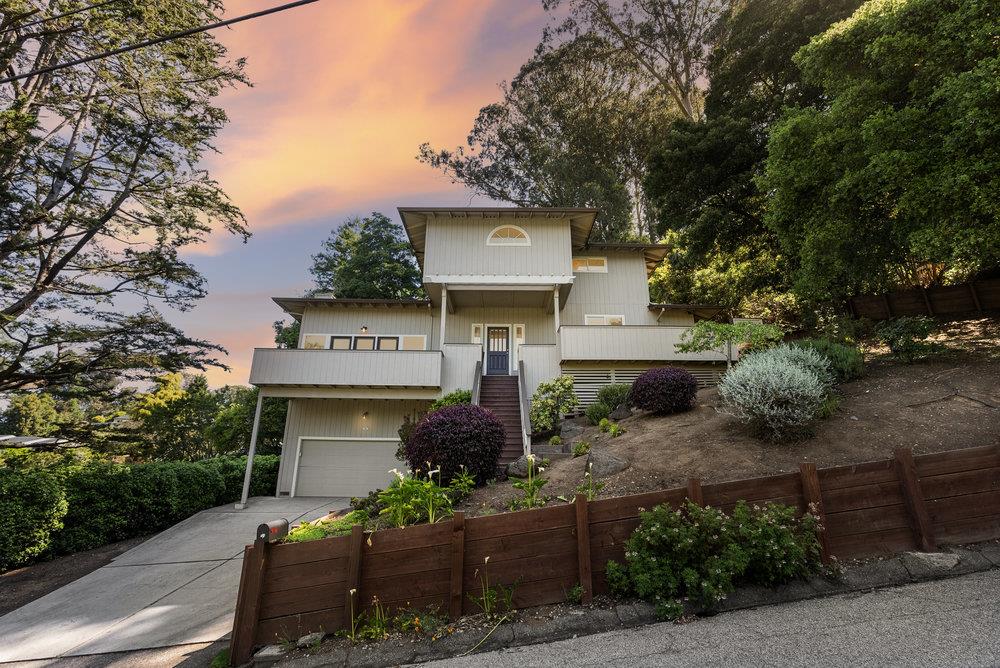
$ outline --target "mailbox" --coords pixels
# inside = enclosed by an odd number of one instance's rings
[[[256,541],[261,542],[273,543],[287,535],[289,530],[289,523],[287,519],[278,519],[259,525],[257,530]]]

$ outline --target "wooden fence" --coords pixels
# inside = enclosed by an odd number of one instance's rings
[[[928,289],[918,288],[893,292],[881,295],[868,295],[851,298],[848,302],[848,307],[852,315],[859,318],[863,317],[875,320],[883,320],[899,316],[930,315],[930,316],[978,312],[991,309],[1000,309],[1000,279],[989,279],[951,286],[936,287]]]
[[[707,485],[692,478],[686,487],[589,502],[581,495],[571,504],[469,519],[458,512],[450,522],[365,533],[356,525],[351,535],[303,543],[271,544],[260,542],[246,547],[231,645],[233,664],[248,660],[254,645],[267,644],[321,630],[331,632],[349,626],[352,611],[358,612],[375,597],[390,608],[438,606],[453,617],[478,611],[468,595],[479,590],[487,556],[490,583],[515,584],[514,606],[527,607],[566,601],[568,590],[581,583],[585,600],[607,591],[604,569],[608,560],[623,560],[624,542],[639,524],[639,511],[664,503],[678,504],[686,498],[728,511],[741,499],[752,503],[775,502],[796,506],[802,512],[812,503],[826,529],[820,536],[825,559],[834,554],[840,560],[915,549],[934,550],[938,542],[958,543],[1000,538],[1000,449],[1000,445],[915,456],[907,449],[899,449],[893,459],[818,470],[813,464],[801,464],[800,472]]]

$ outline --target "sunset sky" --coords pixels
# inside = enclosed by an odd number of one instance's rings
[[[307,266],[323,240],[347,217],[379,210],[397,220],[397,205],[481,205],[490,204],[415,160],[419,145],[426,140],[438,148],[462,144],[480,107],[499,98],[499,81],[510,79],[536,46],[547,21],[539,0],[325,0],[243,24],[216,33],[235,57],[246,56],[253,87],[228,92],[221,101],[232,120],[217,142],[221,153],[205,163],[246,216],[254,237],[245,245],[220,233],[188,255],[209,281],[209,296],[190,312],[167,314],[189,334],[226,346],[231,372],[209,371],[211,385],[247,382],[252,348],[273,346],[272,322],[283,315],[269,297],[301,294],[311,284]],[[229,0],[226,16],[235,16],[278,4],[278,0]]]

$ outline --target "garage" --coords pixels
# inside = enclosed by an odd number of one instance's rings
[[[402,470],[405,466],[394,457],[398,446],[398,439],[302,438],[299,443],[296,466],[292,483],[292,496],[357,497],[366,496],[371,490],[385,487],[394,476],[388,472],[394,468]]]

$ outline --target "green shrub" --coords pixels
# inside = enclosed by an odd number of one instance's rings
[[[785,344],[752,354],[759,363],[769,363],[776,364],[789,363],[800,367],[815,375],[826,390],[831,389],[835,381],[835,376],[831,369],[830,361],[824,355],[813,349]]]
[[[155,521],[162,515],[173,516],[173,499],[176,493],[176,477],[165,475],[167,468],[160,465],[144,465],[143,485],[160,492],[155,498],[158,504],[156,509],[139,506],[134,501],[132,466],[106,462],[96,462],[60,471],[68,506],[63,529],[54,538],[54,549],[61,554],[90,549],[130,537],[135,529],[148,521]]]
[[[292,529],[282,542],[305,542],[350,534],[354,524],[364,525],[369,518],[365,511],[353,510],[342,517],[302,524]]]
[[[842,344],[822,337],[821,339],[806,339],[795,341],[792,345],[803,348],[812,349],[824,356],[830,363],[830,370],[833,374],[837,383],[847,382],[862,377],[864,370],[864,361],[862,353],[855,347]]]
[[[275,496],[277,487],[277,480],[280,462],[280,455],[256,455],[252,472],[250,490],[250,496]],[[246,456],[240,458],[245,468]],[[240,497],[238,494],[232,501],[238,501]],[[239,482],[242,490],[242,475]]]
[[[174,510],[174,519],[179,521],[205,509],[215,507],[225,491],[225,484],[220,474],[214,468],[201,463],[185,462],[173,462],[173,470],[177,480],[178,495]]]
[[[675,510],[664,504],[640,514],[640,525],[625,543],[626,564],[608,563],[606,575],[611,591],[619,595],[631,593],[655,604],[662,619],[674,619],[682,614],[685,599],[697,608],[709,610],[741,584],[777,585],[816,571],[820,566],[816,519],[809,515],[797,520],[794,508],[772,504],[751,507],[740,501],[730,516],[718,509],[687,502],[683,508]]]
[[[65,496],[57,479],[48,473],[40,470],[19,470],[0,468],[0,571],[24,565],[46,553],[52,545],[52,537],[63,527],[63,519],[67,511]]]
[[[602,420],[607,419],[610,414],[610,410],[607,404],[596,402],[587,407],[585,413],[589,423],[593,425],[598,425]]]
[[[434,411],[444,407],[462,404],[470,404],[472,399],[472,394],[470,390],[459,389],[451,392],[435,400],[429,407],[429,411]]]
[[[608,428],[607,432],[612,438],[616,438],[621,435],[625,433],[626,430],[617,423],[611,423]]]
[[[877,340],[886,345],[894,356],[905,363],[909,363],[933,350],[935,346],[924,340],[937,330],[937,323],[931,318],[924,316],[907,316],[880,322],[875,326],[874,334]]]
[[[687,370],[676,367],[660,367],[647,370],[637,377],[631,387],[629,398],[630,405],[661,415],[678,413],[690,410],[694,407],[698,386],[696,378]]]
[[[580,441],[573,445],[573,454],[574,458],[589,454],[591,448],[591,444],[587,441]]]
[[[826,389],[815,373],[785,359],[758,353],[748,356],[724,375],[718,387],[719,394],[724,404],[725,411],[747,424],[758,434],[773,440],[781,440],[803,433],[816,417],[827,394]]]
[[[549,438],[549,444],[553,446],[558,446],[562,445],[562,438],[558,435],[554,435]]]
[[[241,499],[246,465],[246,456],[225,456],[203,460],[197,463],[215,471],[222,478],[222,490],[213,505],[220,505],[237,502]],[[279,455],[255,455],[249,496],[275,496],[277,483],[277,476],[280,459]]]
[[[596,401],[608,407],[612,411],[618,408],[627,402],[631,388],[631,384],[621,383],[612,383],[601,387],[596,394]]]
[[[567,414],[576,409],[579,403],[573,389],[573,378],[569,375],[563,375],[550,381],[546,381],[539,384],[531,399],[529,414],[532,430],[536,433],[546,432],[554,429],[563,415]]]

